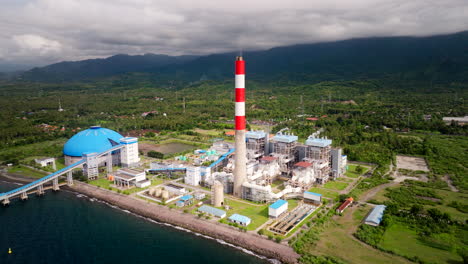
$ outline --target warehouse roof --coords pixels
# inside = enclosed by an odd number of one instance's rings
[[[179,199],[182,201],[187,201],[194,198],[193,197],[192,195],[186,195],[184,196],[183,196]]]
[[[202,205],[199,209],[198,207],[198,211],[206,213],[222,218],[226,216],[226,212],[220,209],[215,208],[207,205]]]
[[[289,203],[288,202],[284,200],[280,199],[278,200],[269,206],[269,207],[273,209],[277,209],[284,205],[285,204]]]
[[[309,194],[313,195],[322,196],[321,194],[308,191],[303,192]]]
[[[386,207],[385,205],[376,205],[371,212],[367,217],[365,220],[366,223],[369,223],[367,222],[377,225],[379,225],[382,220],[384,211]]]
[[[230,220],[239,222],[243,223],[248,224],[252,221],[251,220],[249,217],[238,214],[234,214],[229,217]]]

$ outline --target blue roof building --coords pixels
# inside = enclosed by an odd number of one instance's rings
[[[296,142],[298,140],[298,136],[294,135],[282,134],[277,133],[272,139],[273,141],[280,142],[289,143]]]
[[[112,130],[98,126],[93,126],[90,128],[85,130],[78,133],[71,138],[65,143],[63,151],[64,155],[74,157],[81,157],[83,153],[91,153],[95,152],[99,153],[107,150],[115,146],[120,144],[119,140],[125,137]]]
[[[226,212],[220,209],[206,205],[202,205],[198,210],[200,212],[208,214],[215,216],[219,218],[223,218],[226,217]]]
[[[269,216],[275,218],[277,218],[284,213],[287,212],[288,206],[288,202],[284,200],[280,199],[278,200],[269,206],[268,211]]]
[[[384,211],[386,207],[385,205],[376,205],[371,212],[366,218],[364,222],[366,224],[374,226],[378,226],[382,220],[384,212]]]
[[[182,196],[180,199],[180,200],[186,202],[184,201],[188,201],[194,198],[193,197],[192,195],[184,195],[186,196]]]
[[[326,147],[331,145],[332,144],[332,140],[324,138],[318,138],[310,137],[306,140],[305,144],[309,146],[322,147]]]
[[[303,192],[306,194],[318,196],[322,196],[322,194],[312,192],[308,191]]]
[[[278,209],[285,204],[287,204],[287,201],[280,199],[278,200],[272,204],[271,203],[270,208],[274,209]]]
[[[229,219],[230,221],[241,225],[246,226],[250,224],[251,223],[251,219],[249,217],[238,214],[234,214],[229,217]]]

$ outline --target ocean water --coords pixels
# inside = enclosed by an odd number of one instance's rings
[[[267,259],[262,259],[227,245],[223,245],[212,239],[208,239],[191,233],[151,221],[134,215],[93,199],[75,193],[64,191],[57,192],[47,191],[44,197],[30,196],[28,201],[14,200],[9,207],[0,206],[0,263],[37,264],[48,263],[123,263],[127,264],[140,263],[243,263],[247,264],[268,263]],[[15,185],[8,183],[0,182],[0,192],[12,189]],[[12,254],[8,254],[8,248],[12,248]]]

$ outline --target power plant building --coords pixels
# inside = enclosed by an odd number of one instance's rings
[[[85,156],[90,157],[94,156],[93,153],[101,153],[118,146],[124,146],[105,155],[97,156],[93,162],[93,164],[87,164],[88,167],[99,167],[106,166],[111,169],[113,165],[120,165],[124,167],[135,167],[140,162],[138,148],[138,139],[133,137],[125,137],[118,133],[112,130],[98,126],[93,126],[76,134],[65,143],[63,151],[66,167],[80,160]]]
[[[269,206],[269,216],[273,218],[277,218],[287,211],[288,209],[288,202],[284,200],[280,199],[278,200]]]

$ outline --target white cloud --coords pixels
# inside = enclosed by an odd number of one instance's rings
[[[18,46],[21,52],[22,51],[34,53],[39,53],[39,55],[44,55],[52,53],[61,52],[61,44],[57,41],[45,38],[41,36],[32,34],[27,34],[25,35],[17,35],[13,36],[13,40]]]
[[[196,1],[178,0],[167,1],[156,0],[3,0],[0,10],[0,59],[12,61],[26,61],[38,63],[49,63],[57,61],[109,56],[118,53],[138,54],[151,52],[174,55],[183,54],[202,54],[243,49],[261,49],[284,45],[338,40],[357,37],[410,35],[415,36],[450,33],[468,29],[468,1],[464,0],[391,0],[293,0],[287,1],[253,0],[224,1],[200,0]]]

